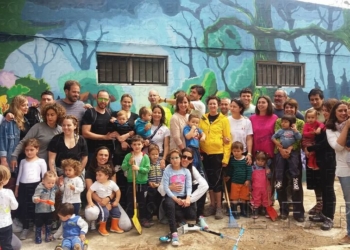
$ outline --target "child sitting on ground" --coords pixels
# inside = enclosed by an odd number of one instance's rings
[[[45,225],[45,241],[47,242],[51,241],[51,226],[53,218],[53,213],[55,210],[55,206],[40,201],[43,200],[50,201],[54,202],[56,193],[58,189],[57,185],[55,185],[57,177],[56,173],[53,171],[47,171],[44,175],[42,181],[36,188],[32,199],[35,204],[35,229],[36,227],[35,234],[35,243],[39,245],[42,241],[41,234],[42,230],[42,226]]]
[[[281,119],[281,128],[271,138],[277,148],[281,148],[286,149],[291,153],[288,159],[284,159],[279,151],[275,157],[275,166],[276,180],[275,189],[281,189],[283,184],[282,185],[283,176],[285,168],[289,167],[289,171],[293,180],[293,190],[299,190],[298,177],[300,173],[298,168],[299,160],[299,152],[293,149],[293,144],[301,139],[301,135],[296,126],[296,120],[295,116],[289,115],[284,115]]]
[[[268,178],[270,175],[270,170],[267,164],[268,157],[266,153],[261,151],[258,151],[255,156],[255,161],[252,167],[252,195],[253,213],[252,218],[257,220],[258,216],[258,210],[261,205],[264,207],[263,212],[267,218],[268,214],[266,212],[266,208],[271,204],[268,204],[268,197],[269,193],[267,188],[269,184]]]
[[[87,193],[88,208],[96,205],[99,208],[100,212],[99,216],[100,220],[98,232],[104,236],[110,235],[106,229],[107,218],[108,220],[109,216],[110,214],[112,218],[110,231],[117,233],[123,233],[124,231],[119,228],[119,221],[121,213],[118,207],[119,202],[121,194],[120,189],[114,181],[110,180],[114,174],[111,167],[109,165],[105,165],[97,168],[96,173],[96,182],[93,183]],[[105,206],[93,202],[92,197],[94,191],[101,198],[109,198],[111,202]],[[113,191],[115,194],[115,198],[111,199],[110,197]]]
[[[136,134],[141,136],[144,139],[146,139],[151,136],[152,132],[151,131],[151,126],[152,126],[150,122],[152,117],[152,110],[144,106],[140,108],[139,113],[139,118],[136,119],[135,124],[135,128]]]
[[[74,215],[74,205],[67,203],[63,203],[58,209],[58,215],[62,223],[55,234],[54,233],[54,238],[57,239],[61,236],[64,236],[62,241],[61,246],[54,248],[57,250],[83,250],[84,246],[85,236],[88,231],[88,226],[87,222],[78,215]]]
[[[248,206],[249,198],[249,192],[251,177],[251,166],[248,165],[246,161],[247,161],[246,157],[243,154],[244,145],[240,142],[236,141],[231,146],[232,155],[230,158],[227,171],[227,175],[231,178],[231,187],[230,198],[232,213],[235,219],[239,219],[242,214],[243,217],[247,217]],[[241,213],[239,215],[237,207],[239,202],[240,202]]]

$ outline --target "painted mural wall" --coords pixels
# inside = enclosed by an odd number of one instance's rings
[[[114,111],[120,108],[119,99],[122,94],[129,93],[134,97],[134,111],[142,105],[147,105],[147,91],[156,88],[162,97],[170,97],[172,93],[179,89],[187,90],[193,84],[202,84],[207,89],[207,94],[236,97],[242,88],[249,87],[255,91],[254,96],[273,93],[274,89],[255,88],[255,61],[260,60],[299,62],[306,62],[306,86],[302,88],[286,88],[289,96],[297,99],[302,110],[308,108],[307,94],[314,86],[324,90],[325,96],[346,99],[350,94],[350,9],[288,0],[59,0],[0,0],[0,102],[0,113],[6,110],[13,97],[19,94],[26,94],[32,103],[40,99],[40,93],[46,89],[53,91],[56,98],[64,97],[63,85],[66,80],[71,79],[78,80],[82,85],[81,100],[94,104],[93,94],[102,89],[107,89],[113,97],[111,107]],[[97,80],[96,65],[96,52],[106,52],[163,55],[168,56],[168,86],[136,86],[116,84],[99,84]]]

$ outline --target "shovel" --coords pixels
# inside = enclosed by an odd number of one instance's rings
[[[271,190],[268,180],[266,179],[267,188],[268,198],[268,205],[266,209],[267,214],[268,214],[272,221],[275,221],[277,219],[278,215],[276,211],[271,205],[270,201],[270,197],[271,193],[270,195]]]
[[[136,177],[135,170],[132,170],[133,180],[133,197],[134,203],[133,201],[134,207],[134,214],[132,218],[132,221],[136,229],[139,234],[142,234],[142,228],[138,219],[137,207],[136,198]]]

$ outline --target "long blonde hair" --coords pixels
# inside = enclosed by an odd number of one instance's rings
[[[13,114],[14,115],[14,119],[19,129],[23,131],[24,129],[25,131],[25,125],[24,127],[25,122],[24,115],[22,111],[21,112],[21,107],[25,102],[29,102],[28,101],[26,97],[22,95],[18,95],[13,98],[11,103],[10,106],[10,110]]]

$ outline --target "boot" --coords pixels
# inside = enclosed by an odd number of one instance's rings
[[[45,242],[51,242],[52,240],[51,229],[50,225],[46,225],[45,228]]]
[[[247,202],[242,202],[244,203],[240,203],[240,212],[241,210],[240,215],[243,217],[248,218],[250,215],[248,210],[248,206]]]
[[[99,223],[99,227],[98,232],[103,236],[108,236],[109,234],[107,230],[106,229],[106,223],[108,222],[104,221],[102,221]]]
[[[240,218],[240,214],[238,213],[237,206],[238,204],[235,203],[231,203],[232,214],[235,219],[239,219]]]
[[[111,226],[110,231],[113,232],[118,233],[120,234],[124,232],[123,230],[119,228],[119,218],[112,218],[111,222]]]
[[[42,227],[36,227],[35,232],[35,242],[36,244],[40,244],[42,243],[42,239],[41,234]]]

